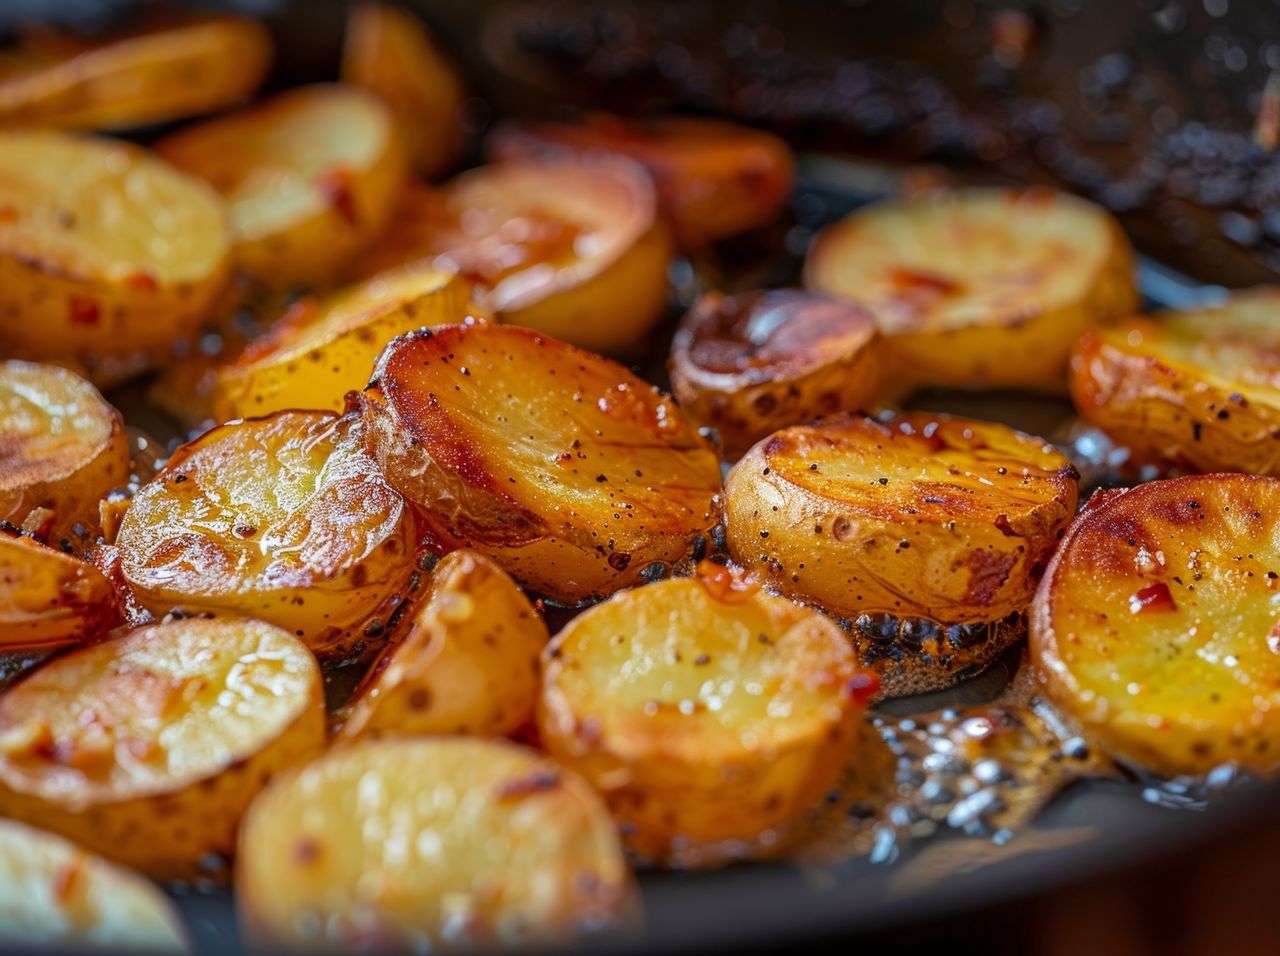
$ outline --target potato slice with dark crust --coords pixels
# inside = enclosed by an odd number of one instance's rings
[[[314,652],[329,657],[342,657],[357,650],[366,636],[377,637],[403,595],[417,545],[415,522],[402,497],[383,479],[372,456],[365,451],[360,420],[324,412],[287,411],[266,418],[223,424],[177,450],[163,470],[137,493],[116,538],[125,579],[143,604],[159,616],[173,609],[249,615],[280,625],[301,637]]]
[[[114,589],[104,575],[91,564],[23,537],[0,533],[0,650],[11,650],[54,647],[75,642],[92,641],[113,627],[119,619]]]
[[[456,551],[444,556],[433,571],[425,603],[415,615],[404,637],[384,650],[358,689],[340,734],[345,738],[383,734],[463,734],[479,736],[501,736],[514,733],[532,723],[540,681],[539,657],[548,640],[546,624],[512,579],[492,560],[474,551]]]
[[[805,286],[863,305],[870,310],[886,336],[897,376],[919,385],[1023,388],[1041,391],[1062,391],[1073,341],[1088,328],[1129,315],[1137,305],[1131,247],[1115,220],[1103,209],[1078,198],[1044,189],[968,189],[938,196],[880,203],[861,209],[823,232],[811,247],[805,265]]]
[[[638,582],[648,564],[680,562],[718,521],[720,473],[716,455],[667,397],[617,364],[527,329],[507,325],[444,326],[399,337],[383,355],[365,397],[365,418],[387,477],[425,512],[423,519],[442,551],[468,547],[490,556],[519,581],[558,601],[578,603]]]
[[[228,274],[229,249],[225,207],[203,182],[178,172],[137,147],[121,142],[53,132],[0,132],[0,342],[9,355],[27,358],[73,359],[106,375],[113,359],[124,364],[135,356],[152,359],[167,354],[173,342],[190,337],[221,291]]]
[[[230,855],[239,818],[269,774],[321,751],[325,730],[320,669],[303,644],[282,630],[258,621],[190,619],[150,626],[54,659],[29,675],[0,697],[0,814],[61,834],[102,855],[161,879],[223,878],[210,854]]]
[[[1051,701],[1076,720],[1109,753],[1160,774],[1200,773],[1227,762],[1267,775],[1280,766],[1280,479],[1221,473],[1150,482],[1131,489],[1096,493],[1073,525],[1039,586],[1031,614],[1031,649],[1037,672]]]
[[[364,90],[334,84],[300,87],[281,93],[259,105],[182,130],[162,140],[156,148],[167,160],[210,183],[224,195],[229,207],[236,265],[255,280],[274,288],[331,286],[340,269],[380,233],[389,220],[405,171],[403,150],[390,113],[380,100]]]
[[[342,951],[374,945],[395,950],[559,944],[630,919],[635,907],[631,880],[613,824],[599,798],[584,781],[533,751],[504,742],[445,738],[368,741],[334,751],[313,764],[276,779],[255,802],[241,829],[236,873],[237,901],[242,927],[251,941],[273,946]]]
[[[673,341],[670,364],[673,394],[690,417],[719,431],[727,458],[741,457],[751,445],[779,428],[837,412],[870,408],[881,386],[882,342],[872,319],[863,310],[835,299],[793,291],[779,290],[726,296],[715,292],[704,295],[682,321]]]
[[[820,798],[838,777],[860,709],[855,658],[844,633],[821,614],[767,593],[720,565],[703,562],[697,578],[678,578],[626,591],[574,618],[545,652],[539,727],[542,743],[554,757],[585,776],[604,793],[632,848],[645,858],[697,865],[748,855],[769,845],[769,837]]]
[[[1265,287],[1233,294],[1219,307],[1196,311],[1160,313],[1154,319],[1134,318],[1112,329],[1097,330],[1081,337],[1071,364],[1071,393],[1080,414],[1129,450],[1136,462],[1152,462],[1193,471],[1240,471],[1273,475],[1280,474],[1280,291],[1280,287]]]

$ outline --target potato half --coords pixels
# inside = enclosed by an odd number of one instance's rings
[[[221,866],[232,851],[238,820],[266,779],[278,769],[316,754],[323,747],[325,731],[320,670],[305,646],[286,632],[258,621],[188,619],[143,628],[57,658],[31,673],[0,698],[0,814],[61,834],[102,855],[161,879],[226,878]]]
[[[1112,329],[1095,330],[1081,338],[1071,362],[1071,395],[1081,415],[1129,450],[1135,461],[1160,463],[1194,471],[1240,471],[1272,475],[1280,474],[1280,293],[1280,287],[1263,287],[1231,295],[1223,305],[1205,310],[1161,313],[1153,319],[1134,318]]]
[[[106,577],[91,564],[23,537],[0,534],[0,651],[54,647],[70,643],[91,641],[101,636],[118,622],[119,617],[114,589]]]
[[[181,130],[158,143],[156,149],[173,164],[211,183],[225,198],[229,207],[236,265],[262,284],[275,288],[331,286],[341,267],[378,235],[389,220],[405,171],[403,151],[390,113],[380,100],[362,89],[337,85],[318,85],[294,88],[255,106]]]
[[[400,950],[562,943],[627,919],[634,908],[631,880],[612,821],[599,798],[585,782],[535,752],[508,743],[444,737],[431,739],[366,741],[333,752],[315,763],[277,779],[257,798],[241,829],[236,874],[237,904],[247,937],[262,944],[334,951],[370,944]]]
[[[540,682],[539,656],[549,640],[545,623],[517,585],[496,563],[480,554],[463,550],[445,555],[433,571],[425,601],[402,638],[384,650],[359,688],[340,733],[345,738],[383,734],[463,734],[495,737],[514,733],[532,723]]]
[[[91,384],[72,372],[58,367],[13,360],[0,363],[0,519],[20,528],[35,509],[42,509],[37,532],[49,542],[84,549],[99,529],[99,504],[111,490],[125,485],[130,475],[130,453],[122,417]]]
[[[313,651],[327,657],[342,657],[357,650],[367,638],[380,638],[412,569],[417,544],[415,523],[402,497],[383,479],[372,456],[364,450],[361,422],[329,413],[290,411],[220,426],[178,449],[158,475],[139,491],[123,519],[116,540],[125,579],[143,605],[159,615],[174,609],[248,615],[275,623],[302,638]]]
[[[168,353],[173,342],[190,337],[221,291],[228,274],[229,246],[225,206],[207,185],[168,166],[137,147],[122,142],[55,132],[4,132],[0,134],[0,342],[9,355],[26,358],[75,359],[88,368],[110,374],[112,359],[124,364],[138,355],[153,360]]]
[[[826,617],[731,576],[727,568],[703,562],[698,577],[673,579],[623,592],[581,614],[553,639],[544,656],[544,682],[539,712],[540,739],[550,754],[594,783],[606,797],[632,848],[644,858],[703,865],[751,853],[768,844],[768,832],[785,825],[821,797],[837,778],[862,706],[851,685],[858,668],[847,637]]]
[[[1041,391],[1063,391],[1070,348],[1085,329],[1129,315],[1137,305],[1131,247],[1118,225],[1106,211],[1084,200],[1045,189],[968,189],[945,195],[873,204],[825,230],[812,245],[805,263],[805,286],[858,303],[870,310],[888,340],[896,375],[916,385],[1023,388]]]
[[[681,322],[674,339],[669,363],[673,394],[690,417],[719,431],[727,458],[736,459],[760,439],[780,428],[836,412],[870,408],[882,386],[883,343],[870,316],[858,307],[830,298],[785,289],[727,296],[714,292],[705,294]]]
[[[255,341],[233,362],[220,370],[212,406],[217,420],[263,415],[288,408],[343,410],[345,393],[365,387],[377,358],[389,341],[399,334],[420,328],[465,321],[469,316],[470,294],[466,282],[426,264],[387,271],[321,299],[304,298],[294,303],[264,337]]]
[[[615,363],[525,328],[482,324],[446,326],[401,336],[384,352],[365,398],[364,414],[387,477],[424,511],[423,520],[441,550],[468,547],[490,556],[519,581],[556,600],[574,604],[638,582],[648,564],[679,562],[718,521],[720,473],[717,457],[669,398]]]
[[[1073,718],[1111,754],[1160,774],[1200,773],[1227,762],[1267,775],[1280,769],[1280,517],[1280,479],[1220,473],[1150,482],[1128,490],[1097,493],[1072,526],[1039,586],[1031,617],[1031,652],[1048,697]]]

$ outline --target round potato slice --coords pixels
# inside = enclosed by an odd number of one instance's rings
[[[0,520],[21,528],[33,511],[41,508],[40,528],[30,529],[53,543],[67,542],[68,547],[85,546],[99,529],[99,504],[111,490],[124,485],[130,477],[130,454],[122,417],[89,382],[63,368],[13,360],[0,363]]]
[[[619,365],[527,329],[483,324],[425,330],[397,338],[384,353],[365,396],[364,415],[387,478],[424,511],[423,519],[441,551],[465,547],[487,554],[519,581],[556,600],[575,604],[638,582],[649,564],[680,562],[718,521],[720,473],[717,457],[669,399]]]
[[[1109,753],[1160,774],[1200,773],[1227,762],[1267,775],[1280,767],[1280,481],[1268,477],[1224,474],[1177,478],[1094,495],[1068,533],[1038,588],[1031,616],[1031,652],[1049,699],[1075,719]]]
[[[124,577],[140,601],[158,616],[174,609],[250,615],[279,625],[300,636],[314,652],[333,659],[357,652],[367,638],[380,637],[412,569],[416,543],[415,523],[403,499],[380,475],[375,461],[364,449],[361,422],[325,412],[286,411],[261,419],[233,422],[214,429],[176,451],[162,471],[138,492],[122,521],[116,540]]]
[[[91,564],[23,537],[0,534],[0,650],[47,648],[95,639],[115,625],[119,619],[114,589],[105,576]]]
[[[532,724],[540,680],[539,657],[548,640],[547,626],[513,580],[491,560],[473,551],[455,551],[444,557],[434,569],[426,601],[402,639],[385,649],[360,687],[340,733],[346,738],[387,733],[504,736]]]
[[[255,620],[187,620],[144,627],[121,637],[54,658],[0,697],[0,813],[63,835],[104,856],[162,879],[226,878],[224,859],[232,852],[236,827],[253,796],[273,772],[318,753],[324,744],[325,724],[319,668],[305,646],[283,630]]]
[[[173,342],[190,337],[221,291],[228,274],[229,246],[225,207],[206,185],[177,171],[138,148],[121,142],[59,132],[0,132],[0,341],[9,355],[37,359],[73,359],[107,377],[117,363],[128,364],[137,356],[153,360],[167,354]]]
[[[881,388],[882,342],[873,321],[863,310],[835,299],[786,290],[726,295],[714,292],[704,295],[682,321],[674,339],[669,363],[673,393],[684,411],[701,423],[718,429],[725,454],[732,459],[741,456],[752,444],[778,429],[831,413],[869,407]]]
[[[273,782],[254,803],[241,830],[236,872],[237,902],[242,925],[251,940],[271,945],[344,950],[371,943],[397,950],[563,943],[628,919],[635,907],[631,880],[613,824],[597,795],[579,778],[532,751],[508,743],[444,737],[431,739],[366,741],[340,750]]]
[[[721,566],[703,562],[697,578],[674,579],[623,592],[581,614],[556,636],[544,655],[544,683],[538,716],[542,743],[554,757],[585,776],[603,792],[633,849],[643,857],[692,865],[747,855],[769,844],[769,832],[785,825],[822,796],[838,777],[861,708],[855,657],[844,634],[823,615],[767,593]]]
[[[380,353],[394,336],[420,328],[465,321],[470,315],[469,289],[464,281],[427,264],[387,271],[318,301],[306,297],[294,303],[263,338],[254,341],[234,362],[220,370],[212,407],[218,420],[262,415],[290,408],[343,410],[345,393],[365,387]]]
[[[330,286],[339,269],[378,235],[389,220],[405,170],[403,151],[390,113],[380,100],[362,89],[337,85],[317,85],[292,89],[251,108],[184,129],[162,140],[155,148],[172,163],[209,182],[225,197],[229,207],[236,265],[244,272],[269,288]]]
[[[1092,331],[1081,338],[1071,362],[1071,392],[1080,414],[1126,448],[1137,462],[1152,462],[1194,471],[1238,471],[1274,475],[1280,470],[1280,287],[1264,287],[1231,295],[1222,306],[1198,311],[1160,313],[1155,319],[1134,318],[1114,328]]]
[[[878,203],[858,211],[823,232],[810,249],[805,265],[805,286],[861,304],[871,312],[888,341],[897,376],[920,385],[972,387],[1011,387],[1062,392],[1070,348],[1085,329],[1129,315],[1137,304],[1131,246],[1113,218],[1101,208],[1078,198],[1044,189],[968,189],[945,195]]]

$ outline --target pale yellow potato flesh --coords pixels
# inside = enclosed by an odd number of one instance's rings
[[[47,648],[95,640],[115,625],[119,619],[115,591],[106,577],[91,564],[26,538],[0,534],[0,650]]]

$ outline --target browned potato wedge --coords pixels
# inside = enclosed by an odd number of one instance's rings
[[[72,947],[76,949],[101,947],[132,952],[188,952],[187,936],[174,906],[159,888],[133,873],[91,855],[60,837],[10,821],[0,821],[0,943],[7,945]]]
[[[227,280],[229,247],[225,207],[206,185],[177,171],[134,146],[120,142],[53,132],[0,132],[0,341],[8,355],[29,358],[72,359],[108,375],[113,360],[125,364],[137,356],[150,360],[167,353],[173,342],[191,336]]]
[[[130,454],[122,417],[90,383],[64,368],[13,360],[0,363],[0,520],[21,528],[35,509],[43,509],[36,532],[52,543],[67,542],[69,546],[84,546],[98,531],[100,501],[113,489],[124,485],[130,476]]]
[[[1280,308],[1280,287],[1264,287],[1234,294],[1220,307],[1196,311],[1162,313],[1154,319],[1134,318],[1114,328],[1089,332],[1078,344],[1071,363],[1071,395],[1082,416],[1105,431],[1139,463],[1153,462],[1195,471],[1240,471],[1272,475],[1280,474]]]
[[[883,360],[882,341],[871,318],[863,310],[837,300],[786,289],[726,296],[715,292],[705,294],[683,319],[673,341],[670,366],[673,393],[684,411],[698,422],[718,429],[727,458],[740,457],[751,445],[779,428],[836,412],[870,407],[880,388]]]
[[[435,42],[420,19],[404,9],[381,3],[361,3],[349,13],[342,63],[342,80],[369,90],[383,100],[395,116],[413,168],[420,175],[429,179],[444,173],[456,164],[463,148],[463,104],[465,91],[455,68]]]
[[[54,659],[30,674],[0,698],[0,814],[62,834],[99,854],[162,879],[226,878],[217,861],[231,854],[238,820],[265,779],[279,769],[312,756],[324,746],[325,724],[319,668],[303,644],[281,629],[258,621],[189,619],[146,627]]]
[[[114,590],[108,580],[93,565],[23,537],[0,534],[0,650],[43,648],[96,639],[119,621]]]
[[[511,578],[495,562],[473,551],[455,551],[444,557],[433,571],[427,598],[402,639],[385,649],[358,690],[340,735],[347,738],[385,733],[414,734],[464,734],[495,737],[514,733],[532,722],[540,681],[539,657],[549,638],[541,617]]]
[[[488,555],[523,583],[556,600],[574,604],[638,582],[649,564],[678,562],[718,522],[720,475],[717,457],[669,399],[619,365],[527,329],[483,324],[447,326],[401,336],[384,352],[365,398],[365,417],[387,477],[424,511],[423,520],[440,549],[470,548]]]
[[[404,173],[403,151],[389,111],[376,97],[360,89],[335,85],[317,85],[288,90],[259,105],[179,131],[158,143],[157,150],[172,163],[207,181],[227,198],[237,267],[270,288],[331,286],[339,269],[380,233],[389,220]]]
[[[254,341],[237,359],[220,371],[212,408],[218,420],[262,415],[289,408],[343,410],[345,393],[365,387],[382,348],[397,335],[420,328],[465,321],[469,316],[470,292],[465,281],[426,264],[388,271],[317,301],[307,298],[296,301],[264,337]]]
[[[358,650],[366,637],[379,637],[412,569],[416,543],[415,523],[402,497],[382,478],[371,455],[365,451],[360,421],[328,413],[287,411],[261,419],[233,422],[216,428],[177,450],[162,471],[137,493],[116,538],[124,578],[143,604],[159,616],[173,609],[249,615],[280,625],[302,638],[314,652],[338,658]]]
[[[880,203],[861,209],[823,232],[811,248],[805,264],[806,287],[853,301],[870,310],[888,340],[896,377],[921,385],[1063,391],[1071,344],[1089,327],[1129,315],[1137,304],[1130,244],[1112,217],[1099,207],[1075,197],[1042,189],[969,189],[943,195]]]
[[[556,636],[544,655],[545,672],[538,726],[544,746],[554,757],[585,776],[603,792],[634,850],[646,858],[698,865],[749,854],[769,844],[768,837],[814,803],[837,780],[861,706],[855,687],[856,661],[845,635],[823,615],[764,592],[720,566],[704,561],[697,578],[673,579],[623,592],[579,615]]]
[[[1109,753],[1160,774],[1200,773],[1227,762],[1267,775],[1280,769],[1280,567],[1280,479],[1223,474],[1178,478],[1095,495],[1072,526],[1039,586],[1031,615],[1031,652],[1046,694]]]
[[[635,904],[630,877],[613,824],[597,795],[580,779],[535,752],[504,742],[445,738],[362,741],[274,781],[254,803],[241,830],[236,871],[237,900],[242,926],[250,940],[275,946],[347,950],[371,944],[398,950],[564,943],[630,918]]]
[[[39,126],[108,129],[160,123],[222,108],[253,92],[265,76],[271,60],[270,35],[260,23],[245,18],[219,17],[179,22],[109,38],[87,46],[72,43],[64,55],[31,56],[29,67],[0,77],[0,126]]]

